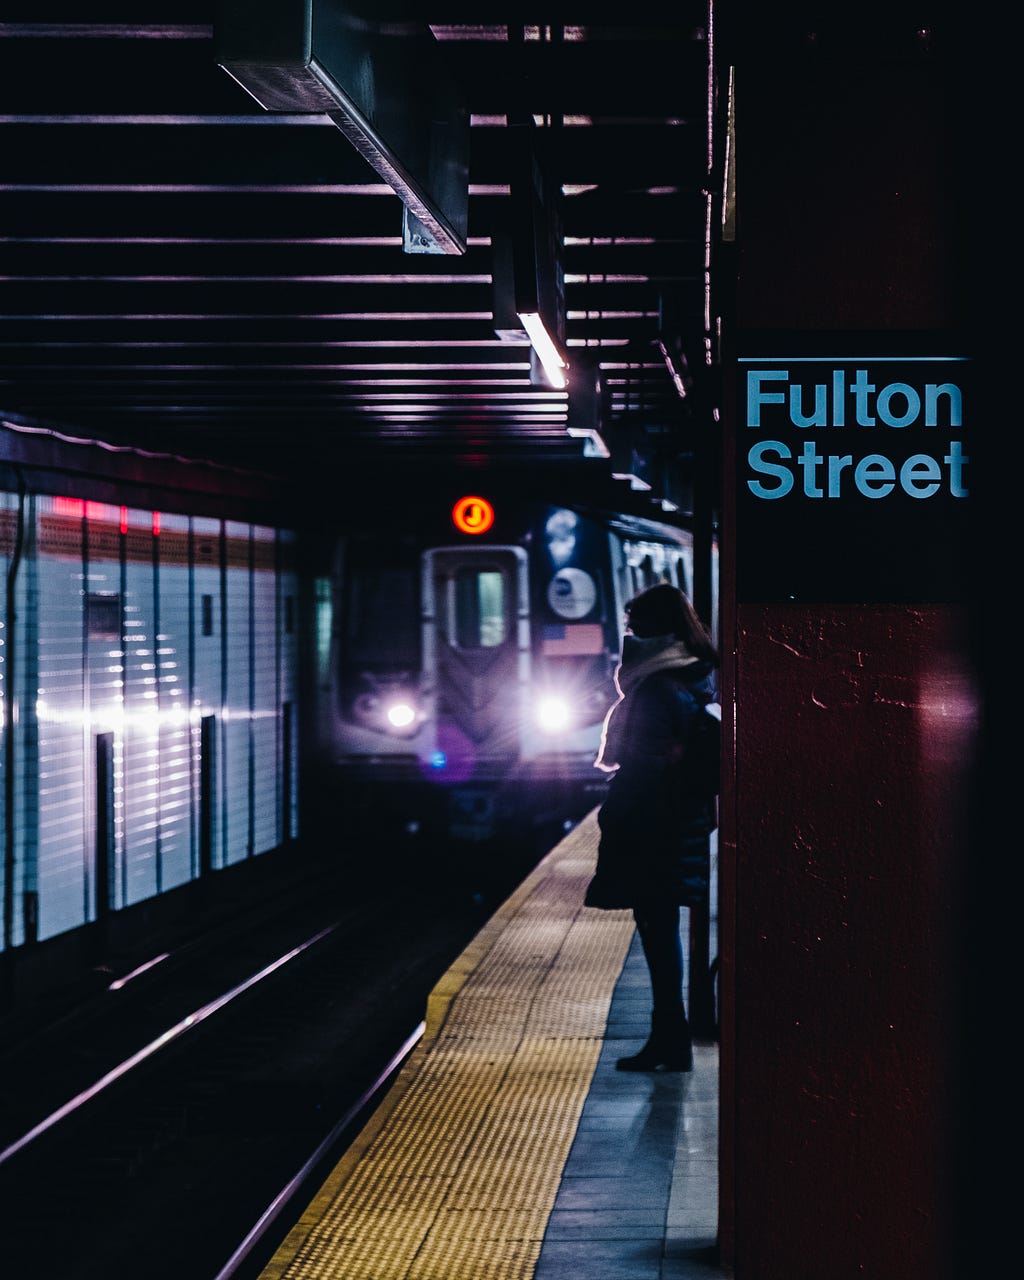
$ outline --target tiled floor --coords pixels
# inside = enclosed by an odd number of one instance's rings
[[[638,1050],[648,1031],[650,999],[647,974],[638,939],[634,939],[613,996],[604,1044],[549,1221],[533,1280],[709,1280],[729,1274],[713,1261],[717,1227],[718,1053],[716,1044],[697,1044],[693,1073],[626,1073],[615,1071],[615,1059]]]

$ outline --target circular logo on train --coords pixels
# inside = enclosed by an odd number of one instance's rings
[[[452,520],[458,530],[467,534],[478,535],[487,532],[494,523],[495,515],[493,506],[485,499],[474,495],[462,497],[455,505],[452,511]]]
[[[548,603],[554,612],[562,618],[575,620],[585,617],[593,608],[597,599],[597,588],[593,577],[583,570],[576,568],[563,568],[556,573],[549,583],[547,594]]]

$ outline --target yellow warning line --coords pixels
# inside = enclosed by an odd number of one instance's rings
[[[466,948],[429,996],[425,1034],[383,1101],[261,1275],[261,1280],[531,1280],[545,1229],[598,1058],[612,993],[633,933],[632,913],[588,910],[581,903],[594,866],[598,835],[595,811],[553,849]]]

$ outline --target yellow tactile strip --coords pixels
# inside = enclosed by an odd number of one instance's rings
[[[632,913],[584,910],[582,897],[596,858],[598,831],[594,812],[553,849],[478,935],[433,991],[428,1003],[426,1032],[385,1099],[261,1275],[261,1280],[530,1280],[599,1053],[612,993],[633,933]]]

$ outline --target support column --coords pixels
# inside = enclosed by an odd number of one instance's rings
[[[723,1252],[739,1280],[857,1280],[865,1275],[943,1280],[952,1275],[957,895],[968,838],[967,805],[976,720],[976,677],[967,640],[970,463],[985,444],[973,402],[962,270],[968,258],[959,191],[966,180],[951,107],[951,88],[962,71],[950,33],[868,7],[821,8],[813,21],[774,8],[736,26],[727,58],[735,68],[736,313],[728,317],[723,591],[727,742],[734,729],[735,752],[722,815],[723,977]]]

